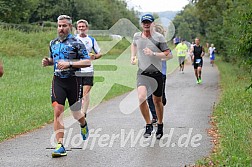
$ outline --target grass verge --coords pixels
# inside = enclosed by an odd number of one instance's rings
[[[209,157],[197,163],[201,166],[251,166],[252,162],[252,122],[252,89],[245,91],[246,87],[250,84],[250,74],[246,73],[243,69],[234,64],[230,64],[222,61],[216,61],[220,72],[221,78],[220,86],[222,91],[219,103],[216,107],[213,113],[212,120],[213,127],[211,128],[209,132],[213,139],[214,146],[213,151]]]
[[[53,114],[50,103],[50,88],[52,76],[52,68],[41,68],[41,59],[37,57],[36,58],[32,57],[29,58],[21,56],[6,56],[0,55],[0,59],[4,61],[4,70],[5,72],[2,78],[0,78],[0,116],[0,141],[21,133],[37,128],[51,121],[53,117]]]

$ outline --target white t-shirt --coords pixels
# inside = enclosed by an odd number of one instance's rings
[[[214,47],[209,47],[209,51],[210,55],[213,55],[216,48]]]
[[[83,37],[85,38],[79,36],[79,35],[78,33],[77,38],[81,40],[85,46],[88,53],[92,52],[93,50],[95,53],[95,54],[99,53],[101,49],[100,49],[98,44],[96,40],[94,40],[96,39],[92,37],[87,35],[86,37]],[[81,67],[81,72],[93,72],[93,65],[92,63],[90,67],[82,68]]]

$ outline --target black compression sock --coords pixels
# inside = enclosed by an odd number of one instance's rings
[[[84,127],[88,124],[87,123],[86,121],[84,125],[80,125],[81,127],[82,128],[86,128]]]

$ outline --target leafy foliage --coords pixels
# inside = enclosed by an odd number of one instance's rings
[[[32,23],[36,22],[40,23],[44,21],[48,21],[55,22],[58,16],[62,14],[68,15],[72,17],[74,22],[80,19],[85,19],[89,22],[93,29],[108,29],[120,19],[123,18],[127,18],[132,21],[136,25],[138,25],[137,11],[127,9],[127,2],[120,0],[99,0],[99,2],[95,1],[85,0],[26,0],[0,0],[0,14],[1,16],[0,21],[7,23],[17,23],[15,24],[24,23]]]

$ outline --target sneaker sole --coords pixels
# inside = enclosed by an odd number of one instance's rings
[[[67,153],[52,153],[52,158],[56,158],[60,157],[67,156]]]

